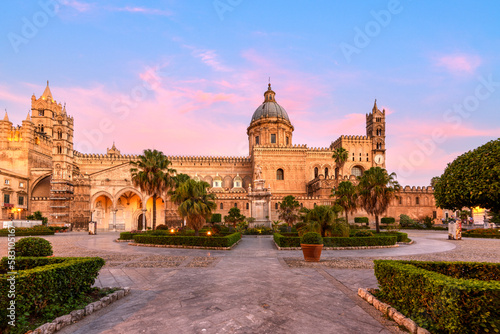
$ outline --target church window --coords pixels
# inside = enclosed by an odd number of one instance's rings
[[[234,203],[234,207],[237,208],[238,207],[237,203]]]
[[[43,132],[42,133],[44,132],[44,125],[43,124],[39,124],[38,126],[39,132]]]
[[[289,138],[287,135],[286,140],[286,145],[289,145]]]
[[[356,166],[351,169],[351,174],[357,177],[360,176],[358,177],[362,176],[362,169],[359,167]]]
[[[10,202],[10,194],[4,194],[4,202],[5,204],[9,204]]]
[[[303,208],[303,203],[300,203],[300,207]]]
[[[223,210],[223,203],[220,203],[220,210]]]
[[[402,199],[400,196],[399,200],[399,204],[402,205],[403,203],[402,204]]]
[[[260,142],[259,138],[260,140],[259,136],[256,136],[255,139],[255,143],[256,145],[260,144]]]
[[[19,185],[20,188],[24,188],[24,183],[22,182],[20,182]]]
[[[314,178],[317,178],[319,174],[319,170],[318,167],[315,167],[314,170]]]
[[[10,184],[10,180],[9,179],[5,179],[5,184],[8,185]]]
[[[38,115],[40,116],[44,116],[44,110],[39,110]]]
[[[247,211],[249,208],[249,203],[247,201],[246,206]]]
[[[59,144],[57,147],[57,152],[58,154],[62,154],[62,148]]]
[[[23,206],[24,204],[24,197],[20,195],[18,197],[18,205]]]
[[[275,210],[278,210],[278,203],[275,203]]]
[[[329,174],[329,169],[327,168],[325,168],[325,178],[328,178]]]
[[[62,131],[60,130],[58,130],[58,139],[62,139]]]
[[[282,170],[281,168],[277,170],[277,180],[284,180],[284,173],[283,168]]]
[[[221,187],[222,185],[222,181],[220,180],[216,180],[218,179],[214,180],[214,187]]]
[[[433,219],[436,219],[437,217],[437,212],[435,211],[433,211]]]
[[[420,200],[419,197],[416,197],[415,203],[417,204],[415,205],[419,205],[420,204]]]
[[[271,143],[274,143],[272,144],[276,143],[276,134],[271,134]]]
[[[313,207],[316,207],[316,203],[312,204],[315,206]]]

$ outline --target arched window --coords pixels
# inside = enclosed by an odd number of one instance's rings
[[[300,207],[303,208],[303,203],[300,203]]]
[[[220,203],[220,210],[223,210],[223,203]]]
[[[287,135],[286,140],[286,145],[289,145],[289,138]]]
[[[58,139],[62,139],[62,131],[59,129],[57,133],[58,133]]]
[[[236,202],[234,204],[235,209],[236,208],[238,207],[238,206]]]
[[[318,167],[315,167],[314,170],[314,178],[317,178],[319,174],[319,170]]]
[[[249,203],[247,201],[246,206],[247,211],[249,208]]]
[[[272,144],[276,143],[276,134],[271,134],[271,143],[274,143]]]
[[[256,136],[255,139],[255,144],[258,145],[260,144],[260,140],[259,136]]]
[[[360,176],[362,176],[363,172],[361,168],[356,166],[351,169],[351,175],[353,175],[357,177]]]
[[[277,170],[277,175],[276,173],[277,180],[284,180],[284,173],[283,168],[282,170],[281,168]]]
[[[325,168],[325,178],[328,178],[329,176],[329,169],[327,168]]]
[[[278,210],[278,203],[275,203],[275,210]]]
[[[57,147],[57,150],[58,154],[62,154],[62,148],[59,144]]]
[[[415,201],[416,205],[419,205],[420,204],[420,200],[419,197],[416,197]]]
[[[402,201],[402,197],[400,197],[399,200],[399,204],[402,205],[403,204]]]

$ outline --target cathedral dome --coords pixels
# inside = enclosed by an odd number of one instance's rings
[[[265,100],[255,111],[252,117],[252,122],[253,122],[262,118],[275,117],[284,119],[290,122],[288,115],[284,108],[277,103],[275,99],[275,92],[271,88],[271,84],[269,84],[268,89],[264,94]]]

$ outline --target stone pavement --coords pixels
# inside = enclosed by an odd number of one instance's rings
[[[321,257],[327,261],[300,267],[288,266],[287,260],[294,257],[300,263],[301,251],[279,251],[275,248],[271,238],[259,238],[245,237],[232,251],[216,251],[162,248],[135,247],[113,241],[118,233],[107,233],[91,236],[81,233],[69,233],[45,237],[53,243],[56,256],[103,256],[107,261],[95,284],[99,286],[128,286],[133,289],[128,296],[58,332],[87,334],[98,333],[311,333],[401,333],[395,323],[384,318],[356,294],[358,287],[376,287],[377,283],[372,269],[333,268],[325,265],[330,260],[335,259],[341,262],[347,259],[364,258],[371,263],[371,258],[417,256],[428,253],[447,254],[454,251],[456,243],[446,241],[446,233],[415,233],[409,236],[418,242],[412,245],[386,249],[362,250],[324,251]],[[0,240],[0,249],[4,250],[3,240]]]

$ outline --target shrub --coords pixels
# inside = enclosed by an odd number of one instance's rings
[[[244,232],[245,235],[272,235],[273,233],[273,232],[272,228],[264,226],[265,225],[261,225],[253,228],[249,228],[246,230]]]
[[[32,214],[33,215],[29,215],[25,218],[28,220],[40,220],[42,221],[42,225],[47,226],[48,222],[48,218],[43,216],[44,215],[40,212],[42,211],[37,211]]]
[[[371,231],[377,236],[396,236],[397,238],[397,242],[409,242],[412,240],[408,238],[408,234],[406,233],[395,231],[390,231],[375,233],[375,231]]]
[[[355,217],[354,220],[355,223],[359,224],[363,224],[367,225],[369,224],[369,220],[368,217]]]
[[[395,245],[397,240],[397,236],[374,236],[372,237],[346,237],[348,238],[340,237],[324,238],[324,247],[351,247],[374,246],[388,246]]]
[[[391,217],[385,217],[381,218],[381,224],[387,225],[394,224],[395,224],[395,218]]]
[[[144,244],[167,245],[189,246],[212,247],[230,247],[239,240],[241,239],[241,233],[237,232],[226,236],[199,236],[177,235],[150,235],[152,234],[134,235],[134,242]]]
[[[323,244],[323,239],[321,236],[321,234],[314,232],[310,232],[306,233],[301,237],[300,242],[302,244]]]
[[[332,237],[349,237],[349,234],[350,230],[349,225],[343,222],[335,222],[337,223],[333,223],[331,229],[331,233]]]
[[[53,255],[53,251],[50,242],[45,239],[36,237],[26,237],[28,238],[23,238],[16,242],[15,245],[16,255],[22,257],[44,257]]]
[[[38,225],[28,228],[19,227],[15,228],[15,235],[18,236],[23,236],[44,235],[54,235],[54,233],[53,228],[42,225]],[[0,229],[0,236],[8,236],[9,232],[9,228],[4,228],[6,229]]]
[[[399,311],[430,331],[437,333],[496,333],[500,327],[500,318],[498,312],[500,305],[500,281],[498,281],[500,270],[500,264],[492,263],[452,262],[427,262],[409,261],[375,260],[375,273],[381,290],[379,294],[380,298],[389,303]]]
[[[357,237],[372,237],[373,235],[373,233],[369,231],[359,231],[355,232],[354,236]]]
[[[168,230],[170,229],[167,225],[163,224],[159,224],[161,225],[156,226],[156,230]]]
[[[364,225],[350,224],[349,225],[350,229],[353,230],[365,229],[369,229],[369,226]]]
[[[210,221],[210,223],[220,223],[222,220],[222,215],[218,213],[213,213],[215,214],[212,214]]]
[[[429,229],[433,227],[434,223],[432,218],[429,216],[427,216],[423,218],[423,223],[425,227]]]
[[[463,237],[484,238],[500,238],[500,231],[497,229],[470,229],[472,230],[462,231],[462,235]]]
[[[279,233],[275,233],[274,236],[274,240],[279,247],[300,247],[300,237],[296,236],[297,235],[291,236],[285,236]]]
[[[412,227],[415,225],[415,221],[408,216],[409,215],[401,214],[400,217],[400,225],[403,227]]]
[[[122,232],[121,231],[119,240],[133,240],[133,237],[136,235],[141,235],[145,233],[141,231],[132,231],[130,232]]]
[[[29,258],[17,257],[16,262],[18,270],[15,280],[16,288],[16,328],[28,322],[28,317],[40,315],[47,308],[59,305],[63,307],[66,303],[91,290],[99,271],[106,261],[100,258]],[[0,275],[0,319],[0,332],[8,327],[7,308],[11,299],[2,296],[8,296],[10,287],[9,274]],[[8,258],[2,258],[0,271],[11,271]]]

